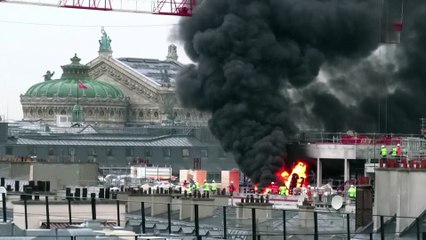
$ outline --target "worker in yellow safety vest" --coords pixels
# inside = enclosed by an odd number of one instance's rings
[[[383,145],[382,144],[380,151],[380,155],[382,159],[386,159],[388,152],[387,153],[387,148]]]
[[[204,180],[203,188],[203,192],[207,193],[208,192],[210,191],[210,186],[208,182],[206,181],[208,180]]]
[[[216,185],[215,180],[212,180],[212,183],[210,184],[210,188],[213,194],[215,194],[217,190],[217,183]]]
[[[287,196],[288,194],[288,190],[286,186],[285,185],[281,185],[279,188],[279,194],[283,196]]]
[[[348,193],[348,197],[352,199],[355,199],[356,197],[356,187],[353,185],[351,185],[347,192]]]
[[[200,185],[196,180],[194,184],[194,189],[195,191],[199,191],[200,189]]]

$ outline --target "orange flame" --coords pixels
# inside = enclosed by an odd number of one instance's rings
[[[292,191],[291,187],[305,187],[308,185],[307,174],[307,164],[303,162],[299,161],[298,161],[291,171],[290,175],[289,172],[285,170],[284,170],[278,174],[277,178],[280,182],[284,183],[288,190],[289,189],[291,193]],[[266,187],[263,191],[264,194],[271,193],[278,193],[279,191],[279,187],[277,184],[271,183],[270,185]],[[295,186],[291,186],[293,177],[293,175],[296,181]]]
[[[281,176],[283,176],[283,179],[287,188],[289,188],[291,184],[292,179],[295,173],[298,177],[296,187],[300,187],[307,186],[308,184],[306,170],[307,172],[307,164],[299,161],[292,170],[291,174],[288,174],[285,170],[282,174],[281,172]]]

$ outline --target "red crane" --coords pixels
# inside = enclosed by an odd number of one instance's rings
[[[74,0],[12,0],[0,0],[0,3],[9,3],[24,4],[44,6],[58,7],[80,9],[90,10],[111,11],[131,12],[138,13],[145,13],[180,16],[192,16],[192,12],[195,7],[196,0],[138,0],[134,1],[124,0]],[[114,6],[112,2],[114,2]]]

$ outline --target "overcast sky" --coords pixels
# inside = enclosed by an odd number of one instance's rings
[[[107,33],[112,40],[111,44],[113,52],[113,57],[131,57],[164,59],[167,54],[167,46],[172,43],[178,46],[179,61],[186,63],[190,62],[186,56],[180,44],[170,37],[172,28],[177,24],[180,17],[137,13],[109,12],[34,6],[6,3],[0,3],[0,79],[1,83],[0,92],[0,115],[17,120],[22,119],[22,107],[20,103],[20,95],[33,85],[44,80],[43,76],[47,70],[55,71],[54,79],[59,78],[62,73],[60,66],[70,63],[70,59],[76,52],[81,59],[81,63],[86,63],[97,57],[99,45],[98,41],[101,37],[101,26],[104,26]]]

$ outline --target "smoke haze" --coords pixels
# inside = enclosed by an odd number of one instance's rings
[[[256,182],[265,185],[274,180],[274,173],[282,167],[287,137],[304,129],[320,129],[328,131],[344,131],[351,129],[358,131],[418,132],[425,97],[423,77],[426,73],[426,56],[423,51],[426,47],[426,6],[406,6],[412,13],[405,23],[402,45],[380,47],[379,39],[380,15],[380,1],[362,0],[205,0],[196,8],[192,17],[182,19],[178,28],[178,37],[184,44],[186,53],[197,64],[186,66],[177,77],[177,93],[182,105],[213,113],[209,125],[212,132],[221,142],[225,150],[234,153],[235,158],[242,171]]]

